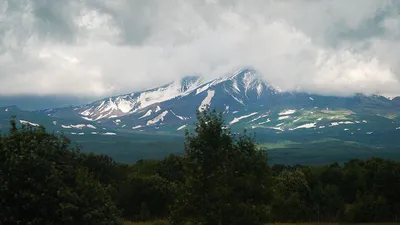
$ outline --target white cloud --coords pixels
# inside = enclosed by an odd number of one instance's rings
[[[196,0],[192,1],[176,0],[125,0],[105,1],[86,0],[56,1],[17,0],[0,2],[0,91],[0,95],[17,94],[57,94],[91,96],[103,96],[119,93],[123,93],[163,84],[181,76],[199,74],[210,78],[224,75],[241,67],[254,67],[271,83],[285,90],[299,90],[319,93],[348,95],[356,92],[400,95],[399,73],[400,39],[400,18],[398,14],[400,3],[394,0],[277,1],[252,0],[248,1],[230,0]]]

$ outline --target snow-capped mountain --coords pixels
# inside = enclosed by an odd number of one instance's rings
[[[200,102],[196,108],[205,105],[210,105],[211,101],[214,97],[216,91],[219,89],[219,94],[228,95],[239,104],[244,106],[247,102],[253,98],[258,99],[262,99],[266,92],[277,92],[257,76],[255,71],[251,70],[243,70],[233,75],[206,82],[199,77],[192,76],[183,78],[179,80],[170,83],[161,87],[124,95],[116,96],[104,99],[88,104],[82,106],[43,110],[37,111],[53,117],[68,118],[74,118],[79,117],[85,120],[92,121],[99,121],[116,118],[139,113],[146,109],[146,113],[140,117],[144,118],[161,110],[160,106],[175,99],[183,99],[187,96],[203,96],[206,92],[206,97]]]
[[[34,111],[25,111],[13,106],[0,107],[0,132],[8,132],[10,117],[16,116],[19,124],[34,126],[44,125],[47,130],[65,134],[87,151],[104,152],[125,162],[132,153],[134,159],[162,157],[170,153],[181,153],[183,147],[182,140],[184,130],[193,128],[196,118],[196,110],[202,111],[207,106],[222,113],[227,127],[231,128],[233,133],[240,132],[246,129],[256,134],[256,140],[260,145],[270,148],[286,148],[289,152],[281,156],[285,159],[289,153],[291,158],[297,156],[299,146],[307,151],[309,147],[322,146],[317,150],[338,149],[350,154],[355,149],[369,148],[380,154],[386,154],[382,149],[394,149],[395,154],[400,145],[400,97],[388,98],[376,95],[370,96],[359,94],[348,97],[326,96],[301,92],[285,92],[271,86],[252,69],[244,69],[233,74],[213,80],[206,80],[193,76],[180,79],[160,87],[107,98],[83,105]],[[306,156],[314,157],[315,151]],[[360,156],[367,152],[362,151]]]
[[[182,96],[196,87],[201,84],[202,80],[198,77],[187,77],[158,88],[151,89],[139,92],[107,98],[88,104],[82,106],[45,110],[44,112],[50,116],[59,117],[65,117],[65,113],[67,110],[69,114],[73,114],[89,121],[98,121],[106,119],[116,118],[134,113],[149,106],[175,98],[179,96]]]
[[[209,81],[204,81],[196,77],[188,77],[162,87],[134,94],[124,96],[120,96],[87,105],[81,108],[76,108],[75,111],[84,119],[96,121],[107,124],[115,128],[119,126],[130,127],[134,130],[160,130],[160,126],[164,127],[169,125],[178,126],[176,130],[181,130],[194,120],[196,110],[202,111],[207,107],[215,108],[226,113],[242,109],[245,107],[262,107],[262,102],[268,101],[271,97],[279,93],[279,92],[270,86],[257,75],[256,71],[247,69],[225,77]],[[130,110],[122,111],[119,106],[121,97],[125,99],[125,103],[134,107],[126,108]],[[129,97],[129,101],[125,98]]]
[[[87,133],[96,133],[107,132],[116,133],[120,132],[137,133],[179,133],[193,125],[195,121],[196,110],[203,111],[207,106],[218,111],[222,112],[228,126],[234,129],[252,129],[259,133],[267,132],[280,133],[302,132],[325,133],[339,129],[343,132],[353,131],[349,134],[376,132],[378,128],[400,131],[400,106],[398,98],[390,99],[380,96],[367,96],[359,94],[349,97],[322,96],[305,93],[298,93],[284,92],[277,90],[260,77],[254,69],[244,69],[233,74],[209,81],[193,76],[180,79],[160,87],[118,96],[111,97],[80,106],[42,110],[33,112],[26,118],[20,118],[35,125],[43,122],[35,120],[35,116],[41,120],[45,120],[44,124],[51,124],[56,129],[77,134],[83,129],[88,129]]]

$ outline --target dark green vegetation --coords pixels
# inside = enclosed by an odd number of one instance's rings
[[[198,116],[198,120],[193,133],[186,133],[185,151],[182,156],[171,155],[161,160],[140,160],[134,164],[117,163],[108,156],[83,153],[74,148],[70,148],[70,142],[64,137],[46,133],[43,127],[35,128],[22,126],[19,130],[12,119],[10,133],[0,138],[0,224],[121,224],[120,219],[136,221],[168,220],[173,224],[261,224],[272,222],[390,222],[400,221],[400,163],[395,161],[373,158],[366,160],[355,159],[340,165],[336,163],[318,167],[305,166],[269,165],[265,151],[257,148],[252,137],[246,134],[233,135],[227,129],[223,129],[223,119],[214,112],[206,111]]]
[[[68,139],[47,133],[43,127],[35,129],[31,127],[24,127],[17,129],[15,120],[11,120],[10,135],[0,137],[0,224],[105,224],[120,224],[119,219],[120,214],[114,203],[110,194],[111,186],[102,185],[100,182],[104,175],[97,177],[90,171],[98,168],[103,169],[107,162],[103,157],[96,157],[89,155],[80,154],[77,149],[70,148]],[[100,167],[96,167],[96,162],[103,163]],[[96,158],[93,164],[92,158]]]

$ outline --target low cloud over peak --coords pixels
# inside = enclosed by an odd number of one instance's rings
[[[176,0],[117,0],[113,1],[101,0],[14,0],[0,2],[0,95],[18,95],[22,94],[95,96],[99,97],[138,90],[159,85],[187,75],[201,75],[207,78],[219,77],[243,67],[253,67],[271,84],[285,90],[292,91],[297,90],[323,94],[348,95],[357,92],[368,94],[400,95],[400,65],[398,61],[400,54],[400,2],[394,0],[280,1],[251,0],[247,1],[231,0],[196,0],[192,1]]]

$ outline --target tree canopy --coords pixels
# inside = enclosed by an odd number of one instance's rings
[[[262,224],[267,221],[268,205],[271,199],[271,178],[266,153],[257,148],[252,138],[245,133],[237,137],[233,136],[229,130],[225,128],[222,117],[214,111],[205,110],[202,113],[198,112],[197,117],[198,122],[193,133],[186,132],[186,138],[183,169],[184,177],[184,183],[182,187],[182,194],[178,199],[174,213],[174,222],[177,224],[188,221],[206,224]]]
[[[89,169],[82,164],[83,158],[78,149],[69,148],[70,141],[66,137],[48,133],[43,127],[36,128],[29,126],[23,126],[19,130],[16,126],[15,120],[11,119],[10,135],[0,137],[0,224],[104,224],[121,224],[119,219],[120,213],[113,202],[107,188],[92,176]]]

